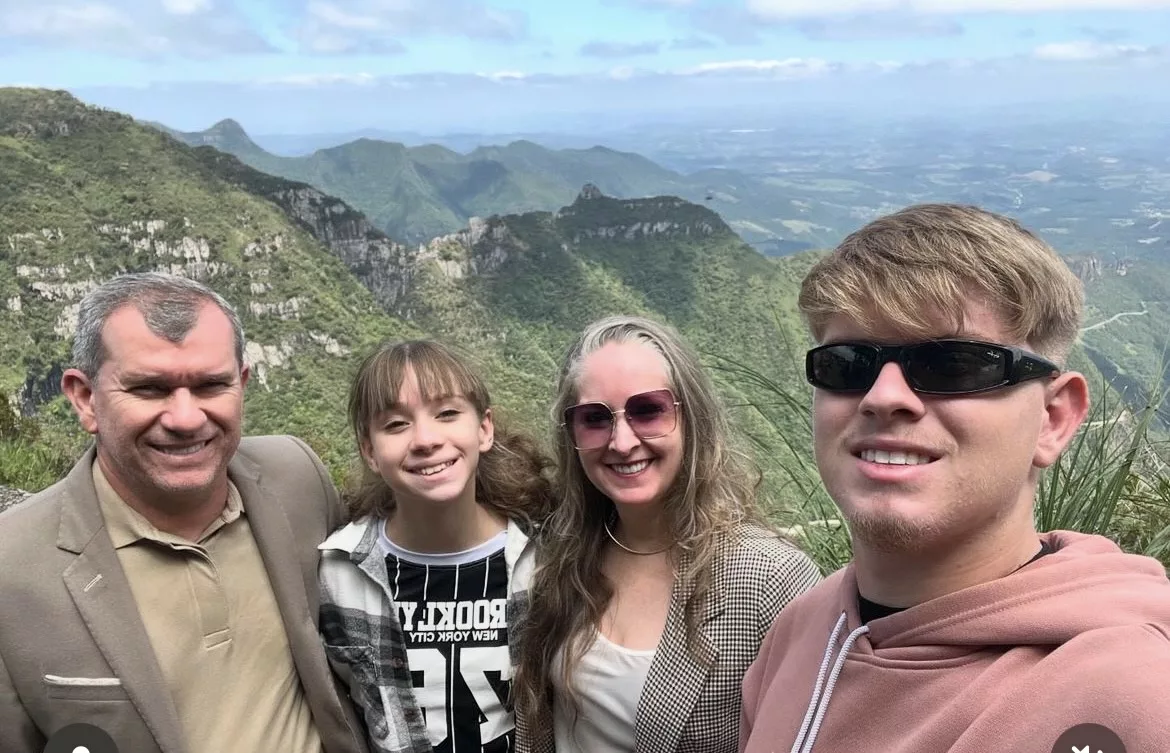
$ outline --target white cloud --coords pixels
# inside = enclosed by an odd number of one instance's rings
[[[381,24],[380,20],[376,15],[351,13],[344,10],[331,3],[323,2],[312,2],[308,5],[307,12],[310,19],[341,30],[358,31],[368,31],[377,30]]]
[[[258,79],[256,83],[262,85],[271,85],[314,88],[319,87],[331,87],[348,85],[359,86],[371,86],[377,82],[378,78],[371,74],[362,72],[354,74],[333,73],[315,74],[294,74],[276,77]]]
[[[483,0],[310,0],[305,6],[305,15],[295,33],[305,50],[321,53],[382,54],[402,50],[401,39],[428,36],[466,37],[471,39],[504,42],[518,41],[527,37],[527,16],[522,12],[491,7]]]
[[[816,58],[787,58],[782,60],[774,59],[760,60],[756,59],[710,62],[680,71],[681,75],[710,75],[743,74],[765,75],[776,78],[805,78],[822,75],[831,72],[837,66],[822,59]]]
[[[210,10],[212,6],[211,0],[162,0],[162,4],[165,10],[171,14],[183,16],[192,15]]]
[[[250,28],[241,15],[229,7],[212,12],[211,0],[4,0],[0,5],[0,54],[16,50],[23,46],[77,50],[140,58],[171,56],[205,58],[223,54],[267,51],[272,48],[260,35]]]
[[[951,37],[965,33],[963,27],[953,18],[935,15],[931,16],[898,12],[883,13],[867,13],[853,15],[795,19],[788,21],[807,38],[820,41],[857,41]]]
[[[478,76],[498,82],[507,81],[521,81],[528,78],[528,74],[520,71],[510,70],[504,70],[488,73],[477,73]]]
[[[76,38],[88,33],[99,34],[113,30],[129,28],[132,24],[128,16],[110,5],[99,3],[30,3],[22,8],[20,3],[6,3],[6,7],[0,12],[0,36],[23,38]]]
[[[1115,44],[1084,40],[1044,44],[1035,48],[1032,54],[1036,59],[1055,61],[1082,61],[1103,60],[1144,55],[1151,52],[1151,48],[1142,46]]]
[[[747,8],[754,16],[777,20],[888,12],[908,12],[926,14],[949,14],[995,12],[1017,13],[1102,10],[1113,11],[1170,8],[1170,0],[747,0]]]

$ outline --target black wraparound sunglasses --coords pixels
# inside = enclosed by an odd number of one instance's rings
[[[901,345],[882,345],[860,342],[831,343],[809,350],[806,359],[806,377],[814,387],[833,392],[864,392],[872,387],[884,365],[889,362],[898,363],[909,387],[920,394],[961,395],[990,391],[1029,380],[1059,375],[1060,369],[1056,364],[1033,353],[1014,347],[972,340],[949,339]]]

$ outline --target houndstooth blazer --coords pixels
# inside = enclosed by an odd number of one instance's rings
[[[665,628],[642,691],[635,719],[635,753],[737,753],[742,697],[742,680],[774,620],[787,603],[820,581],[821,572],[807,555],[764,529],[743,526],[723,542],[713,563],[712,587],[700,608],[696,652],[687,649],[684,606],[688,592],[678,585],[673,592]],[[531,730],[522,714],[517,717],[517,753],[553,753],[555,749],[551,726],[540,730]],[[684,553],[680,568],[687,566]]]

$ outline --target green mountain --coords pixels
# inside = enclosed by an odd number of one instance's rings
[[[1126,391],[1129,401],[1134,405],[1146,404],[1152,390],[1170,391],[1170,261],[1156,258],[1116,259],[1103,260],[1097,257],[1078,257],[1069,259],[1085,283],[1087,305],[1085,326],[1081,338],[1085,352],[1118,389]],[[1161,415],[1162,426],[1170,427],[1170,415]]]
[[[120,114],[85,106],[66,93],[0,88],[0,274],[0,389],[27,415],[39,409],[44,420],[58,418],[61,429],[73,426],[57,393],[80,297],[102,280],[126,270],[166,270],[202,279],[238,306],[245,325],[254,378],[247,392],[247,430],[253,432],[287,431],[302,434],[334,462],[342,457],[344,385],[355,357],[383,337],[418,333],[417,327],[386,313],[329,249],[308,228],[265,199],[218,173],[211,149],[193,150]]]
[[[264,174],[209,146],[192,148],[119,114],[85,106],[64,92],[0,89],[0,262],[0,387],[24,416],[36,418],[38,439],[69,457],[82,439],[57,390],[80,297],[101,280],[125,270],[165,269],[207,281],[240,309],[249,338],[247,353],[256,375],[247,392],[247,431],[287,431],[306,437],[339,473],[352,452],[343,424],[345,389],[356,357],[380,338],[432,334],[463,346],[483,363],[503,416],[539,432],[548,431],[547,407],[559,358],[580,327],[597,316],[635,311],[673,321],[705,352],[763,366],[784,358],[794,316],[790,297],[804,259],[770,261],[742,242],[713,211],[675,197],[618,201],[591,188],[562,210],[475,220],[462,231],[409,247],[392,241],[351,206],[306,184]],[[746,427],[763,433],[769,429],[742,411]],[[742,403],[744,390],[728,382],[728,397]],[[221,128],[219,145],[232,139],[232,128]]]
[[[780,260],[763,257],[744,242],[712,211],[675,197],[632,200],[611,199],[589,184],[573,204],[555,213],[531,213],[473,220],[466,229],[412,248],[390,241],[347,205],[312,188],[259,173],[222,153],[199,149],[201,159],[216,163],[216,172],[275,203],[322,239],[387,312],[474,353],[489,376],[495,398],[509,416],[540,435],[550,430],[547,411],[560,358],[576,334],[591,320],[614,313],[639,313],[672,322],[716,365],[724,358],[768,372],[797,391],[806,389],[791,356],[806,342],[793,305],[796,286],[814,257],[804,255]],[[765,440],[775,440],[775,430],[746,407],[755,393],[739,380],[724,378],[721,385],[743,428]]]
[[[5,470],[36,463],[13,455],[12,437],[22,438],[19,452],[59,451],[59,458],[70,457],[81,440],[57,390],[79,298],[99,281],[124,270],[165,269],[205,280],[241,309],[256,377],[247,390],[247,431],[296,433],[308,439],[340,475],[353,453],[344,425],[344,394],[356,357],[383,337],[433,335],[455,343],[481,361],[502,417],[542,435],[552,429],[547,412],[557,366],[566,347],[586,322],[611,313],[641,313],[673,322],[712,365],[737,426],[769,450],[756,454],[776,491],[796,456],[808,467],[807,388],[800,365],[807,337],[794,309],[797,286],[817,254],[768,259],[750,246],[711,208],[675,196],[617,199],[590,184],[559,209],[470,220],[458,231],[408,246],[393,240],[353,206],[307,183],[266,174],[211,146],[190,147],[121,115],[83,105],[65,93],[0,88],[0,296],[0,388],[25,418],[0,422],[0,484],[36,485],[4,476]],[[1167,274],[1160,268],[1131,268],[1090,257],[1073,261],[1089,288],[1090,318],[1076,366],[1133,375],[1139,384],[1154,373],[1149,354],[1165,347]],[[761,373],[794,399],[786,403],[740,368]],[[545,150],[513,145],[537,174]],[[240,145],[241,129],[223,126],[212,143]],[[432,149],[431,163],[454,154]]]
[[[464,155],[438,145],[412,146],[364,138],[298,158],[270,155],[250,140],[238,124],[227,119],[202,132],[165,131],[189,145],[211,145],[264,172],[303,182],[352,204],[392,237],[414,243],[461,229],[474,217],[557,209],[571,202],[584,183],[592,183],[608,195],[626,198],[675,195],[716,210],[740,236],[769,253],[784,253],[832,245],[839,236],[839,228],[854,223],[853,209],[810,197],[807,191],[730,170],[706,170],[688,176],[666,169],[639,155],[600,147],[552,150],[528,141],[479,148]]]

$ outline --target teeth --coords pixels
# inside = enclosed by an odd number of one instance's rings
[[[650,462],[649,460],[643,460],[630,464],[616,464],[612,466],[619,474],[633,474],[639,472],[648,466]]]
[[[183,456],[195,454],[206,446],[207,442],[201,442],[201,443],[194,445],[182,447],[166,447],[160,448],[162,452],[172,455]]]
[[[930,457],[910,452],[889,451],[868,449],[861,452],[861,458],[866,461],[880,464],[901,465],[919,465],[931,462]]]
[[[414,472],[424,476],[428,476],[433,475],[442,471],[454,464],[454,459],[440,464],[423,468],[417,469]]]

